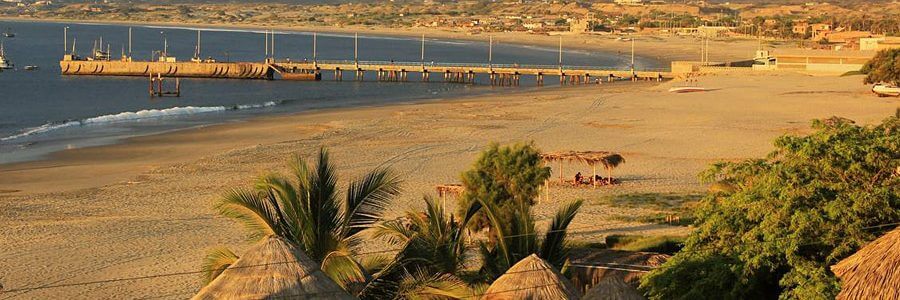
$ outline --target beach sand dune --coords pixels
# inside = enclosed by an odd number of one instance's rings
[[[44,161],[0,166],[0,276],[6,290],[196,271],[208,247],[227,244],[239,251],[245,249],[244,234],[236,224],[215,215],[210,206],[229,187],[248,185],[254,177],[275,170],[286,170],[285,163],[293,153],[311,157],[321,145],[329,147],[344,179],[388,163],[405,177],[405,192],[388,216],[399,216],[406,208],[420,208],[422,195],[433,194],[435,184],[456,183],[487,143],[532,141],[543,150],[603,150],[621,152],[628,161],[613,173],[624,181],[620,186],[593,189],[555,186],[536,208],[543,226],[559,203],[585,198],[587,204],[571,226],[580,239],[595,241],[610,233],[683,234],[687,228],[622,221],[662,211],[666,208],[625,201],[631,194],[649,198],[700,193],[706,189],[695,176],[713,161],[760,157],[772,150],[772,139],[783,134],[807,132],[810,119],[838,115],[864,123],[875,123],[892,114],[900,104],[894,99],[872,97],[859,77],[814,77],[792,74],[702,77],[698,85],[717,90],[705,93],[673,94],[666,91],[678,82],[622,84],[517,92],[513,89],[494,95],[417,104],[324,111],[265,118],[131,139],[123,144],[63,151]],[[200,289],[200,274],[181,274],[1,294],[5,298],[186,298]],[[589,167],[566,164],[563,176],[568,180],[577,171],[590,174]]]

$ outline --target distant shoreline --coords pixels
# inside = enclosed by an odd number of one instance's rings
[[[95,20],[50,18],[0,17],[0,21],[23,22],[72,23],[89,23],[119,25],[161,26],[256,30],[269,29],[291,31],[318,32],[336,34],[350,34],[357,33],[373,36],[419,38],[424,34],[428,38],[486,42],[491,35],[496,43],[505,43],[528,46],[558,47],[561,41],[564,48],[586,51],[600,51],[625,55],[631,51],[631,43],[624,43],[614,38],[618,36],[584,35],[574,34],[555,36],[517,32],[501,32],[486,34],[474,34],[423,27],[405,28],[383,28],[363,27],[300,26],[241,24],[225,24],[143,21]],[[698,45],[683,37],[638,36],[634,54],[642,60],[654,61],[661,66],[668,65],[671,61],[695,59],[699,54],[692,53]],[[755,40],[728,40],[711,42],[713,46],[721,50],[710,53],[711,59],[727,61],[747,59],[752,56],[757,44]]]

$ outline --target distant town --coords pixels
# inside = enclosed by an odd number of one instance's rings
[[[569,34],[629,34],[697,36],[718,38],[738,36],[799,41],[798,45],[805,48],[840,50],[876,50],[900,46],[900,2],[864,1],[846,1],[838,3],[812,2],[794,4],[714,3],[703,1],[642,0],[579,1],[381,1],[366,3],[314,4],[215,3],[186,1],[182,4],[157,4],[127,1],[59,1],[1,0],[0,16],[10,17],[157,22],[299,26],[405,28],[428,28],[437,30],[460,31],[470,34],[497,32],[524,32],[546,35]]]

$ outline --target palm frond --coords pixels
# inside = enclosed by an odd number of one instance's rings
[[[394,175],[390,169],[382,168],[378,168],[367,174],[360,180],[351,182],[347,190],[347,195],[346,206],[344,210],[344,219],[346,223],[348,231],[345,235],[353,235],[372,226],[372,225],[382,219],[382,214],[394,198],[399,195],[401,191],[400,186],[401,182],[398,176]]]
[[[423,270],[417,270],[405,275],[401,280],[399,284],[399,290],[397,294],[397,298],[413,300],[452,299],[463,299],[475,296],[472,291],[461,279],[449,274],[430,274]]]
[[[276,221],[278,217],[275,214],[274,209],[270,203],[270,199],[263,197],[258,193],[244,189],[235,189],[228,193],[213,207],[223,216],[237,220],[244,227],[249,231],[249,239],[256,240],[269,235],[277,235],[283,233],[277,225]]]
[[[218,247],[211,250],[204,258],[202,262],[201,269],[204,281],[204,285],[210,283],[229,267],[236,262],[239,257],[229,249],[224,247]]]
[[[308,182],[307,196],[303,198],[305,203],[303,204],[310,219],[306,221],[307,229],[304,230],[305,249],[312,259],[320,261],[333,250],[337,248],[343,238],[342,231],[342,217],[340,213],[340,203],[337,196],[335,167],[331,164],[326,148],[322,148],[319,153],[317,165],[314,170],[308,172],[309,178],[302,180]]]
[[[333,251],[324,258],[321,264],[321,268],[324,273],[346,290],[350,291],[359,287],[367,281],[369,277],[364,267],[352,257],[352,253],[345,251]]]
[[[575,200],[559,208],[556,214],[552,220],[541,246],[540,257],[559,267],[565,260],[568,253],[568,249],[566,241],[567,229],[570,224],[575,217],[583,202],[582,200]]]
[[[372,239],[384,239],[393,245],[404,245],[417,234],[403,221],[398,219],[399,220],[384,221],[373,226],[370,231]]]

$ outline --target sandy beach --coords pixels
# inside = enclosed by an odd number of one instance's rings
[[[320,146],[328,146],[343,178],[354,177],[378,165],[387,164],[403,175],[405,191],[389,215],[420,206],[423,195],[433,195],[435,184],[456,183],[461,172],[469,168],[480,151],[490,142],[511,143],[530,140],[543,150],[607,150],[622,153],[627,162],[613,173],[624,181],[620,186],[591,189],[555,186],[536,208],[544,223],[559,203],[585,198],[586,204],[571,227],[580,240],[593,241],[611,233],[684,234],[688,228],[622,221],[622,219],[668,211],[666,207],[626,201],[636,195],[649,199],[674,198],[703,192],[706,187],[698,182],[696,175],[714,161],[760,157],[772,150],[772,140],[780,135],[807,132],[810,119],[839,115],[869,125],[893,114],[900,103],[896,98],[875,98],[859,76],[817,77],[786,73],[701,77],[699,85],[716,90],[704,93],[671,94],[667,88],[682,83],[625,83],[545,89],[527,93],[512,89],[496,95],[369,108],[331,110],[256,119],[130,139],[121,144],[63,151],[41,161],[0,166],[0,279],[6,290],[149,276],[145,278],[42,289],[1,295],[3,299],[90,298],[188,298],[200,288],[199,262],[209,247],[223,244],[242,251],[245,235],[235,223],[215,215],[210,205],[228,188],[248,184],[258,175],[283,169],[290,155],[312,156]],[[586,166],[565,165],[564,176],[571,177],[576,171],[591,172]]]
[[[356,33],[373,36],[397,36],[420,38],[423,34],[428,38],[476,41],[488,43],[489,36],[493,36],[494,42],[546,47],[555,49],[562,40],[564,49],[590,51],[601,51],[630,55],[631,42],[619,40],[620,35],[605,35],[567,34],[559,36],[521,32],[502,32],[470,34],[462,29],[453,30],[425,27],[403,28],[389,28],[366,26],[348,26],[344,27],[267,24],[215,24],[172,22],[133,22],[110,20],[38,19],[26,18],[10,18],[0,17],[0,20],[70,23],[85,23],[145,26],[160,26],[210,28],[225,28],[255,30],[286,30],[328,33],[351,34]],[[677,36],[658,36],[634,35],[636,56],[667,63],[674,60],[699,61],[701,56],[701,40],[695,37]],[[769,50],[788,49],[796,45],[765,42],[761,45],[759,40],[747,38],[718,38],[709,41],[709,60],[715,62],[723,62],[753,59],[756,49],[762,47]]]

